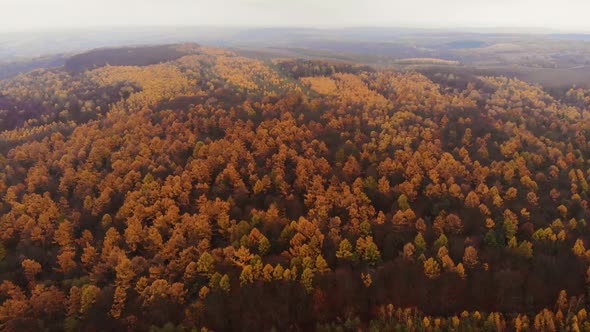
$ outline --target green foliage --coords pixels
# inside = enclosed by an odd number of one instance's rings
[[[380,260],[381,259],[380,252],[377,246],[374,242],[370,242],[366,247],[363,253],[362,259],[371,265],[373,265],[377,264]]]
[[[224,274],[221,278],[219,282],[219,285],[220,289],[227,293],[229,292],[231,288],[230,284],[230,280],[228,275],[226,274]]]
[[[328,264],[324,258],[320,255],[319,254],[316,258],[315,265],[316,270],[320,273],[324,273],[329,271],[330,270]]]
[[[250,284],[254,282],[254,274],[252,266],[248,265],[247,265],[242,268],[242,273],[241,271],[239,279],[240,281],[240,285],[243,286]]]
[[[353,254],[352,251],[353,250],[352,245],[347,239],[344,239],[340,242],[338,250],[336,253],[336,257],[340,259],[347,259],[351,258]]]
[[[371,225],[368,221],[364,220],[360,225],[361,234],[364,236],[366,236],[371,235],[372,231],[372,229]]]
[[[485,235],[483,240],[485,245],[491,247],[497,247],[498,245],[496,233],[493,229],[489,229]]]
[[[417,255],[423,254],[426,250],[426,242],[423,237],[422,234],[423,233],[418,233],[414,239],[414,241],[415,251]]]
[[[269,239],[263,236],[259,241],[258,248],[260,255],[266,255],[270,249],[271,245]]]
[[[220,287],[220,283],[222,278],[222,276],[219,272],[215,272],[211,277],[208,284],[210,289],[215,289],[219,287]]]
[[[517,249],[516,248],[516,253],[522,256],[527,258],[531,258],[533,255],[533,244],[527,241],[522,241],[519,245]]]
[[[302,272],[301,279],[301,284],[303,285],[307,292],[311,292],[313,289],[313,282],[314,274],[312,270],[313,269],[307,268]]]
[[[403,194],[399,196],[397,201],[399,208],[403,211],[404,211],[410,208],[409,202],[408,201],[408,197],[404,194]]]
[[[82,288],[81,300],[80,305],[80,313],[83,314],[89,310],[95,303],[99,292],[99,288],[93,285],[87,285]]]
[[[442,247],[446,247],[448,244],[448,239],[444,233],[441,233],[441,234],[438,238],[434,243],[434,249],[438,251],[438,249]]]
[[[214,258],[210,253],[206,252],[204,252],[199,258],[197,262],[197,272],[208,276],[213,274],[214,272],[215,259]]]
[[[507,239],[514,237],[517,232],[517,225],[516,221],[505,218],[503,224],[503,226],[505,233]]]

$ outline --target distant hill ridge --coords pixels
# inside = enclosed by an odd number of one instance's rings
[[[123,66],[145,66],[174,60],[186,55],[194,53],[200,46],[195,43],[187,43],[185,44],[151,45],[144,46],[96,49],[75,55],[66,60],[65,65],[65,69],[72,73],[77,73],[102,67],[106,65]]]

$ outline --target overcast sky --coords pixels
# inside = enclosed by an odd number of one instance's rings
[[[126,25],[168,25],[267,26],[348,27],[355,26],[424,27],[526,27],[590,31],[590,0],[375,0],[159,0],[0,0],[0,31],[21,30],[26,29]]]

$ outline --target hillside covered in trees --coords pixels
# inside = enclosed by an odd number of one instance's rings
[[[442,72],[417,73],[379,70],[344,62],[277,58],[267,61],[244,57],[225,49],[193,45],[167,46],[151,57],[136,49],[116,67],[105,50],[74,57],[69,68],[38,69],[0,82],[0,331],[232,330],[253,331],[442,331],[511,330],[590,331],[590,238],[589,211],[590,149],[590,90],[575,88],[551,95],[543,87],[504,77],[455,75]]]

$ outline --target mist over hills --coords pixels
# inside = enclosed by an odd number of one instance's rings
[[[0,78],[8,77],[33,68],[64,65],[66,59],[75,54],[96,48],[166,44],[178,42],[192,42],[226,47],[251,57],[266,59],[283,56],[310,59],[324,59],[349,61],[381,68],[394,68],[400,70],[420,70],[447,62],[446,66],[454,62],[453,68],[475,72],[481,74],[489,73],[516,77],[532,83],[538,83],[551,88],[558,88],[587,84],[589,79],[590,47],[585,34],[557,33],[550,30],[545,31],[517,29],[481,29],[473,31],[459,30],[392,28],[264,28],[170,27],[166,28],[144,27],[128,28],[100,28],[75,31],[51,30],[40,32],[0,33]],[[408,65],[411,59],[439,59],[443,62],[429,61]]]

